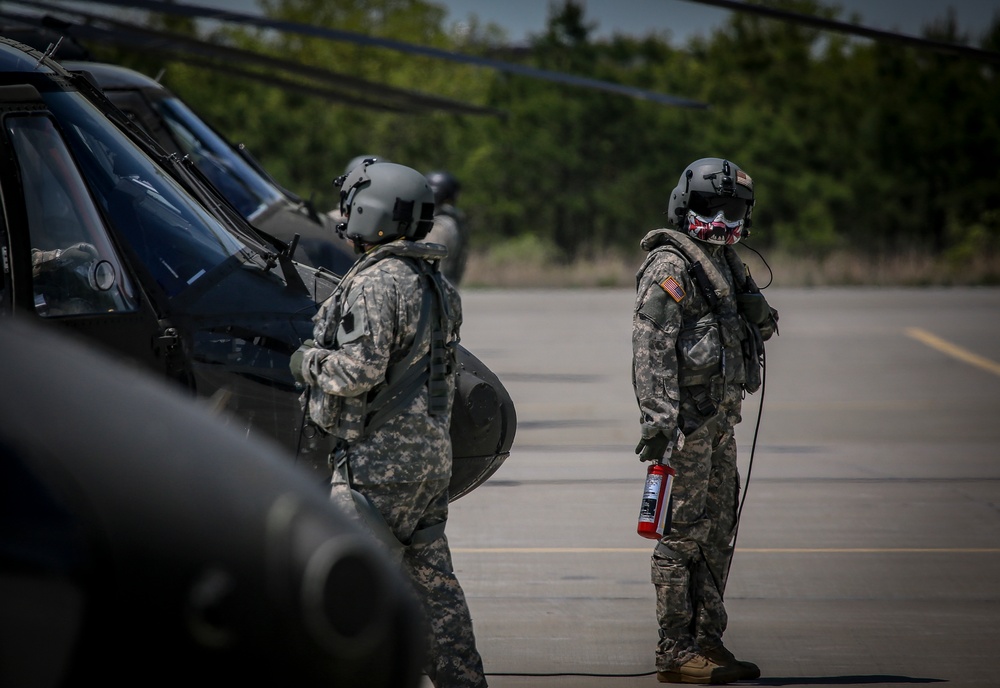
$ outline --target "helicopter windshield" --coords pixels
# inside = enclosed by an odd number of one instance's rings
[[[176,98],[167,98],[154,101],[154,106],[167,123],[172,133],[183,149],[216,187],[237,209],[247,220],[252,220],[262,212],[282,198],[280,192],[257,172],[242,158],[234,152],[228,143],[209,127],[182,102]]]
[[[51,119],[45,115],[9,116],[4,124],[15,152],[22,178],[32,252],[32,275],[36,310],[42,317],[135,311],[137,307],[134,288],[109,240],[100,216],[71,156]]]
[[[84,98],[76,92],[46,92],[43,97],[58,120],[93,194],[117,231],[169,297],[176,296],[231,257],[241,252],[246,247],[201,206],[187,195],[177,183],[125,137]]]

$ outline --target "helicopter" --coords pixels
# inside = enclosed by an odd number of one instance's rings
[[[313,333],[311,318],[338,283],[335,274],[293,261],[296,237],[288,244],[253,227],[211,184],[190,159],[167,152],[102,94],[85,74],[70,72],[42,52],[9,39],[0,39],[0,107],[4,125],[0,135],[0,186],[3,202],[0,248],[3,255],[0,313],[56,326],[109,348],[133,364],[152,370],[225,411],[221,416],[248,436],[278,443],[319,480],[329,478],[327,459],[334,441],[307,422],[299,401],[300,391],[288,368],[290,354]],[[496,374],[460,345],[455,402],[451,430],[454,456],[450,498],[457,499],[487,480],[509,455],[517,422],[512,401]]]
[[[32,319],[8,319],[0,328],[0,355],[5,363],[5,383],[0,394],[0,578],[0,648],[0,685],[39,688],[100,684],[106,686],[246,685],[303,686],[418,686],[424,660],[419,605],[390,557],[328,499],[327,493],[289,462],[278,446],[249,440],[233,427],[226,427],[163,380]]]
[[[0,33],[43,51],[49,45],[59,45],[54,57],[68,70],[86,72],[110,101],[127,114],[167,151],[190,157],[221,194],[253,225],[286,243],[299,234],[297,261],[343,275],[356,260],[353,245],[336,231],[339,216],[334,212],[317,212],[311,200],[305,200],[278,183],[242,144],[233,144],[159,81],[127,67],[98,62],[77,36],[96,41],[132,44],[148,39],[238,61],[281,65],[281,61],[239,49],[209,45],[190,38],[115,21],[112,30],[71,22],[49,15],[37,17],[9,11],[0,11]],[[430,108],[465,114],[497,114],[491,109],[413,93],[365,81],[365,85],[380,96],[400,99],[400,106],[369,100],[350,99],[338,92],[325,94],[334,99],[374,109],[398,110],[401,105]],[[345,77],[313,69],[327,79],[339,80]],[[276,76],[255,77],[274,84]],[[85,19],[95,18],[84,12]]]
[[[159,82],[139,72],[120,66],[95,62],[87,49],[65,34],[23,16],[7,13],[0,16],[10,22],[4,25],[5,35],[40,50],[49,45],[60,45],[55,56],[63,67],[71,71],[85,71],[103,91],[107,98],[130,117],[166,151],[189,157],[212,184],[250,224],[287,243],[299,234],[297,261],[343,275],[356,259],[351,245],[337,235],[333,221],[329,215],[317,212],[311,204],[277,183],[244,146],[232,143]]]

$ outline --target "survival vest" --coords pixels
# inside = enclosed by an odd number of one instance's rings
[[[678,337],[679,383],[682,387],[705,386],[703,390],[691,390],[700,411],[705,413],[713,401],[718,401],[719,385],[729,383],[741,384],[746,392],[755,393],[761,385],[761,364],[763,345],[756,311],[763,298],[750,280],[744,263],[731,245],[723,246],[723,256],[733,277],[735,293],[729,298],[733,289],[702,244],[680,231],[664,228],[649,232],[640,245],[650,253],[638,274],[642,274],[660,251],[671,250],[684,258],[687,271],[706,304],[706,310],[693,321],[684,323]],[[721,360],[705,359],[706,339],[716,330],[721,338]],[[725,360],[726,353],[739,352],[742,366]],[[768,316],[771,312],[764,301]]]
[[[355,276],[364,269],[390,256],[402,257],[406,264],[417,273],[425,287],[413,346],[402,359],[388,368],[384,381],[367,393],[354,397],[335,397],[313,387],[308,391],[309,415],[326,432],[350,444],[369,436],[408,405],[426,388],[428,392],[428,413],[433,416],[447,413],[451,400],[448,376],[454,369],[454,350],[447,341],[453,316],[448,305],[437,260],[424,260],[443,256],[445,252],[430,245],[394,242],[376,248],[356,263],[340,282],[324,308],[324,316],[318,321],[322,324],[316,333],[318,345],[333,349],[339,348],[336,336],[342,315],[343,295]],[[428,349],[418,346],[427,327],[431,328]]]

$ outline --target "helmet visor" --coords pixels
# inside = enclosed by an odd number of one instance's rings
[[[721,212],[727,222],[744,221],[751,204],[751,200],[735,196],[729,196],[693,191],[689,194],[688,209],[695,214],[703,218],[715,218]]]

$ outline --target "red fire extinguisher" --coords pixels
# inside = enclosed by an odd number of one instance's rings
[[[670,508],[670,498],[673,480],[676,475],[675,469],[669,465],[669,460],[676,442],[676,436],[674,441],[670,443],[663,457],[651,463],[648,469],[638,518],[637,533],[644,538],[655,539],[661,538],[665,532],[669,532]]]

